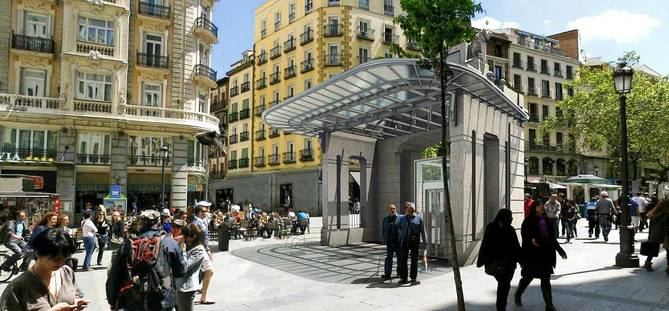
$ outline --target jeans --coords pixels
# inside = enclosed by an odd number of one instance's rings
[[[559,232],[559,223],[558,218],[547,218],[548,221],[552,224],[554,233],[554,235],[557,239]]]
[[[648,228],[647,215],[647,213],[645,212],[640,212],[639,215],[640,217],[639,232],[641,232],[645,229],[643,228]]]
[[[26,242],[22,240],[10,240],[4,245],[13,253],[2,265],[3,268],[9,268],[14,264],[22,257],[26,254]]]
[[[566,227],[567,235],[566,233],[567,238],[567,242],[568,241],[574,237],[574,231],[575,227],[576,219],[572,220],[566,220]]]
[[[83,265],[83,269],[87,269],[90,267],[90,263],[92,256],[92,254],[95,248],[95,238],[93,237],[84,237],[83,239],[85,251],[85,256]]]
[[[399,252],[400,257],[398,265],[398,272],[401,280],[407,280],[407,275],[408,273],[412,281],[415,281],[417,277],[418,267],[419,247],[400,247]],[[407,272],[408,265],[409,253],[411,257],[411,264],[410,273]]]
[[[391,276],[392,271],[393,259],[394,256],[397,256],[397,271],[399,276],[400,256],[400,254],[398,250],[398,245],[389,244],[387,245],[386,246],[386,255],[384,265],[384,275],[387,276]]]
[[[541,279],[541,288],[544,301],[547,306],[553,306],[552,297],[552,292],[550,280],[550,276],[545,277]],[[519,300],[522,294],[529,285],[533,279],[528,277],[522,277],[520,281],[515,295],[517,300]]]
[[[602,234],[606,242],[608,240],[608,236],[611,229],[611,215],[607,214],[599,214],[598,216],[599,222],[599,226],[600,224]]]
[[[589,226],[588,233],[591,238],[594,230],[595,238],[598,238],[600,234],[600,228],[598,218],[594,210],[589,210],[588,213],[588,228]]]
[[[108,240],[108,236],[106,235],[101,235],[97,237],[98,245],[98,251],[97,262],[99,266],[101,264],[104,252],[104,250]]]
[[[196,291],[185,292],[177,291],[176,296],[176,307],[177,311],[192,311],[193,309],[193,304],[194,298],[196,294]]]
[[[562,226],[561,235],[561,236],[565,236],[567,232],[569,219],[560,218],[561,228]]]
[[[513,278],[515,269],[513,269],[502,275],[496,275],[495,278],[498,281],[497,290],[496,309],[499,311],[504,311],[506,309],[508,294],[510,290],[510,286],[512,278]]]

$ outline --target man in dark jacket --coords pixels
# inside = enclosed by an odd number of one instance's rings
[[[383,242],[386,246],[386,254],[384,268],[384,274],[381,278],[385,280],[391,279],[391,275],[393,262],[393,256],[397,254],[398,260],[398,275],[399,273],[399,262],[400,256],[398,252],[399,248],[399,239],[397,225],[396,221],[398,217],[396,213],[396,206],[392,204],[388,205],[389,213],[383,220]]]
[[[27,247],[27,241],[30,236],[30,232],[25,221],[27,217],[25,211],[19,211],[16,216],[16,219],[10,221],[6,224],[7,236],[7,241],[3,244],[13,253],[0,267],[0,269],[7,271],[11,269],[12,265],[18,261],[22,257],[26,255]],[[25,270],[27,269],[27,265],[22,265],[21,269]]]
[[[427,239],[424,229],[424,225],[421,217],[415,214],[415,205],[411,202],[406,202],[406,215],[397,218],[398,233],[399,239],[399,253],[401,257],[398,264],[398,268],[400,276],[400,284],[404,284],[408,283],[407,278],[407,264],[409,253],[411,253],[411,268],[410,275],[412,284],[417,284],[417,277],[419,250],[421,247],[425,248]]]

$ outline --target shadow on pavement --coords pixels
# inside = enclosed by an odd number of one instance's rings
[[[560,274],[555,274],[550,278],[553,279],[558,279],[562,277],[574,275],[587,273],[600,271],[613,270],[619,270],[623,268],[621,268],[614,266],[607,266],[609,267],[604,267],[595,269],[579,271],[575,272]]]

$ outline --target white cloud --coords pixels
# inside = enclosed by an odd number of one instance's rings
[[[483,17],[483,18],[472,20],[472,26],[481,29],[491,29],[514,28],[520,28],[520,24],[516,22],[512,21],[500,21],[496,19],[489,17]]]
[[[547,25],[551,24],[551,20],[545,19],[544,21],[543,19],[543,24],[546,25]]]
[[[583,40],[596,40],[613,41],[617,43],[630,43],[635,42],[649,35],[653,29],[661,25],[661,21],[651,16],[644,14],[636,14],[628,11],[614,10],[608,10],[597,15],[582,17],[568,23],[567,25],[568,29],[572,29],[577,28]]]

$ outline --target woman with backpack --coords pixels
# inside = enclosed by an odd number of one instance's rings
[[[204,239],[204,233],[198,225],[192,223],[182,229],[182,234],[184,238],[186,246],[186,251],[185,255],[187,263],[185,273],[182,277],[176,278],[176,302],[177,310],[182,311],[189,311],[193,310],[193,302],[197,291],[201,289],[199,275],[200,270],[205,256],[207,256],[203,243]]]

